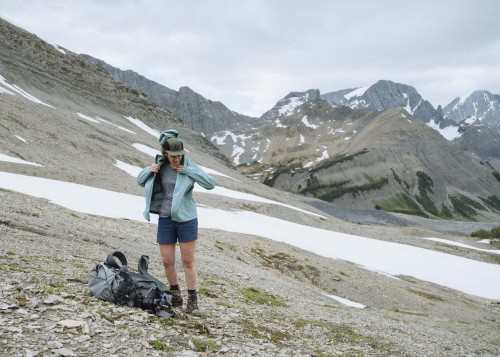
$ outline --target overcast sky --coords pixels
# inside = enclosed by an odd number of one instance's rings
[[[232,110],[248,115],[259,116],[273,107],[276,102],[290,92],[317,88],[323,93],[349,88],[370,86],[380,79],[411,85],[435,107],[447,104],[457,97],[481,88],[500,95],[500,1],[494,0],[358,0],[335,1],[331,0],[134,0],[128,1],[102,0],[0,0],[0,16],[51,43],[59,45],[77,53],[89,54],[123,70],[130,69],[174,90],[186,85],[209,100],[220,101]]]

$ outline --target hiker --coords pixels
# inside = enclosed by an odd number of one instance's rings
[[[179,243],[181,257],[188,293],[186,313],[200,316],[196,289],[197,283],[197,272],[195,258],[196,241],[198,237],[198,225],[196,204],[192,196],[193,187],[195,182],[207,189],[213,189],[215,185],[215,180],[193,161],[186,156],[183,143],[178,132],[171,129],[161,133],[159,139],[161,146],[161,155],[157,155],[153,164],[143,169],[137,177],[137,183],[145,188],[146,206],[144,216],[149,222],[151,213],[159,214],[157,237],[164,270],[172,295],[172,307],[182,307],[183,303],[182,294],[178,284],[178,278],[175,261],[176,244]]]

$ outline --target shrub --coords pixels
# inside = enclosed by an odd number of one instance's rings
[[[479,238],[483,239],[490,238],[490,232],[484,229],[480,229],[475,231],[470,234],[471,237]]]
[[[500,239],[500,226],[494,228],[489,231],[484,229],[480,229],[471,233],[470,236],[482,239]]]

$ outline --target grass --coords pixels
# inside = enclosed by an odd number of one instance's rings
[[[480,229],[472,232],[469,237],[474,237],[482,239],[500,239],[500,226],[494,228],[489,231],[484,229]]]
[[[384,210],[390,212],[401,213],[420,216],[425,217],[429,217],[408,194],[402,192],[398,192],[390,198],[386,200],[382,201],[380,200],[375,202],[376,204],[374,208]]]
[[[436,301],[444,302],[446,300],[441,297],[437,295],[419,290],[413,289],[408,289],[409,291],[425,298],[429,300]]]

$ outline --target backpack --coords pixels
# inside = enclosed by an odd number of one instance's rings
[[[98,264],[89,274],[88,288],[93,295],[102,300],[113,302],[117,304],[140,308],[161,317],[173,317],[175,314],[171,307],[172,298],[171,293],[166,290],[165,284],[148,273],[149,257],[143,254],[138,261],[138,272],[129,271],[125,255],[119,251],[115,251],[107,256],[106,260]]]

